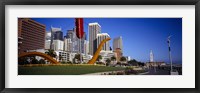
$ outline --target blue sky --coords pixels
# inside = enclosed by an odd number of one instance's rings
[[[172,34],[171,40],[172,60],[177,63],[182,63],[182,18],[84,18],[84,30],[88,37],[88,23],[94,22],[98,22],[101,25],[102,33],[107,33],[111,36],[110,44],[112,48],[113,37],[114,38],[122,35],[124,56],[132,56],[130,57],[139,61],[145,62],[149,61],[149,56],[150,50],[152,50],[154,54],[154,60],[157,61],[162,61],[169,62],[168,46],[167,41],[167,37]],[[61,27],[64,35],[66,35],[67,30],[72,29],[75,27],[74,18],[31,18],[34,20],[45,25],[46,25],[46,31],[50,31],[51,24],[54,27]]]

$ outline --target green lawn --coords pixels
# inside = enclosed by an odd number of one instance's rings
[[[126,68],[118,67],[111,67],[103,66],[87,65],[66,65],[64,66],[38,66],[28,67],[18,66],[18,75],[78,75],[91,73],[104,72],[109,71],[113,71],[122,70]]]

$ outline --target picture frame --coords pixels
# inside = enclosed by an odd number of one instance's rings
[[[1,58],[0,67],[1,65],[0,74],[0,80],[1,84],[0,85],[0,89],[1,93],[33,93],[37,92],[42,93],[62,93],[67,92],[71,93],[84,92],[98,92],[96,93],[104,92],[108,93],[112,92],[123,93],[128,93],[132,92],[141,93],[145,93],[149,92],[156,93],[165,93],[169,92],[176,93],[183,93],[181,92],[188,93],[196,93],[200,91],[199,80],[200,70],[199,72],[200,64],[198,63],[199,59],[198,56],[200,51],[198,47],[199,47],[199,42],[198,44],[200,37],[197,35],[200,35],[199,31],[200,31],[200,4],[200,0],[149,0],[130,0],[132,1],[126,0],[122,0],[124,1],[118,0],[113,1],[109,0],[83,0],[85,1],[77,0],[43,0],[37,1],[17,0],[2,0],[4,1],[0,1],[1,5],[0,6],[1,10],[0,12],[1,16],[0,21],[0,29],[1,29],[0,33],[1,37],[0,42],[1,47],[0,50],[0,60]],[[138,88],[140,89],[134,88],[116,88],[118,89],[110,88],[82,88],[54,88],[48,89],[50,88],[5,88],[5,80],[6,82],[5,73],[5,64],[6,60],[5,51],[5,41],[6,43],[5,36],[5,8],[6,5],[195,5],[195,49],[196,47],[195,54],[195,88],[183,88],[185,89],[179,88],[152,88],[154,89],[146,88]]]

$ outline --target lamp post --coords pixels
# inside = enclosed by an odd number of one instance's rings
[[[170,42],[171,35],[167,37],[169,38],[167,40],[169,51],[169,56],[171,68],[170,73],[173,72],[172,63],[171,51]]]

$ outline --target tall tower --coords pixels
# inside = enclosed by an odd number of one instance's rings
[[[120,36],[121,37],[114,38],[113,43],[113,51],[114,51],[119,48],[120,48],[122,53],[123,53],[123,46],[122,41],[122,37]]]
[[[79,53],[81,50],[81,53],[84,53],[84,43],[86,38],[86,34],[84,31],[83,36],[81,40],[76,36],[76,29],[74,28],[71,30],[67,30],[67,32],[65,38],[67,39],[71,39],[71,43],[70,47],[71,45],[70,51],[75,53]],[[80,47],[81,45],[81,49]]]
[[[50,49],[53,49],[53,40],[58,40],[62,39],[63,32],[62,34],[61,28],[56,28],[51,26],[51,36]],[[56,37],[56,38],[55,39],[55,37]]]
[[[51,32],[47,31],[49,32],[46,32],[45,39],[45,49],[50,49],[51,37]]]
[[[150,52],[150,62],[151,62],[155,61],[153,59],[154,56],[152,50]]]
[[[84,43],[84,54],[87,55],[88,55],[89,51],[89,41],[85,40]]]
[[[97,34],[97,45],[98,47],[101,42],[102,41],[105,39],[111,37],[106,33],[101,33]],[[109,42],[107,42],[103,45],[102,50],[107,51],[111,50],[110,49],[110,45]]]
[[[101,33],[101,26],[96,22],[94,23],[89,23],[89,28],[88,26],[89,30],[89,54],[92,55],[96,52],[98,46],[97,45],[97,34],[100,33]]]
[[[64,51],[71,52],[72,52],[72,43],[71,38],[64,38]]]

